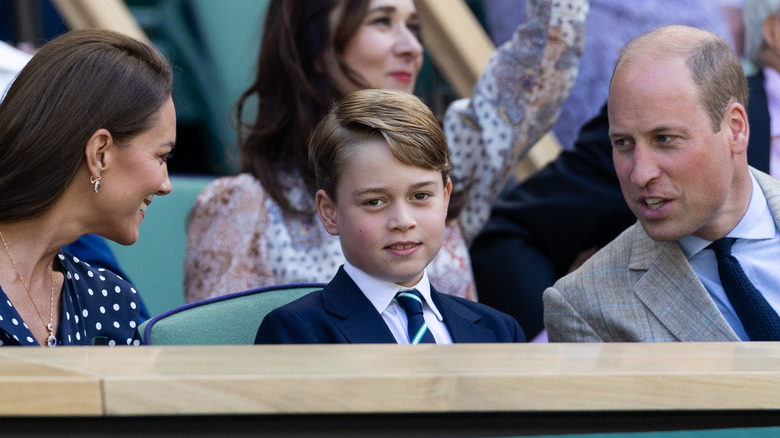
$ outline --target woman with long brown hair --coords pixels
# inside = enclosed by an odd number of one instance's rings
[[[317,122],[331,104],[352,91],[365,88],[385,88],[412,92],[422,61],[422,46],[419,40],[419,20],[413,0],[331,0],[327,1],[271,0],[267,14],[255,81],[238,102],[240,120],[249,117],[254,121],[240,135],[243,174],[218,179],[200,194],[189,230],[184,270],[186,300],[193,301],[260,286],[301,282],[328,282],[344,259],[337,237],[329,235],[319,222],[314,208],[315,176],[307,160],[307,140]],[[532,0],[527,23],[520,26],[512,41],[497,50],[475,88],[472,98],[453,102],[445,115],[444,128],[453,157],[453,195],[443,248],[428,269],[441,292],[477,299],[467,247],[488,218],[491,204],[505,182],[512,165],[550,128],[575,79],[587,11],[587,0]]]
[[[127,281],[104,269],[96,269],[61,249],[85,234],[96,234],[129,246],[138,239],[138,228],[154,196],[171,192],[166,163],[176,140],[176,115],[171,97],[172,81],[171,65],[154,47],[112,31],[86,30],[66,33],[43,46],[16,77],[0,106],[0,248],[0,345],[137,345],[141,342],[136,327],[140,310],[139,295]]]

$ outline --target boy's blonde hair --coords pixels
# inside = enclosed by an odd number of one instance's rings
[[[365,89],[351,93],[340,102],[333,105],[328,113],[315,129],[309,141],[309,160],[315,170],[317,185],[336,201],[336,188],[344,164],[355,146],[361,143],[379,141],[386,143],[394,156],[403,164],[441,172],[443,183],[447,182],[451,169],[451,159],[445,136],[438,122],[429,108],[416,96],[404,92],[379,89]]]

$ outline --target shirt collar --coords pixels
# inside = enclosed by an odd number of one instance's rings
[[[775,224],[771,211],[768,206],[765,196],[757,181],[751,171],[750,175],[752,184],[752,189],[751,198],[746,212],[739,222],[726,236],[731,237],[745,239],[760,239],[773,238],[775,231]],[[692,235],[688,235],[678,240],[679,245],[688,260],[713,242]]]
[[[402,290],[416,289],[422,296],[424,301],[440,321],[444,320],[431,298],[431,290],[427,270],[423,270],[423,275],[419,282],[411,287],[402,286],[395,283],[378,279],[371,276],[348,262],[345,262],[344,269],[380,314],[392,303],[397,293]]]

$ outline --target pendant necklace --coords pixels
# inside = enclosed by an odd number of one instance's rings
[[[49,333],[46,342],[47,346],[52,347],[57,346],[57,340],[54,334],[53,317],[54,287],[54,277],[52,264],[49,265],[50,282],[50,308],[49,323],[47,324],[42,316],[40,311],[31,294],[28,286],[24,280],[13,257],[12,256],[2,232],[0,232],[0,238],[5,248],[7,254],[12,263],[21,282],[40,319],[48,333]]]

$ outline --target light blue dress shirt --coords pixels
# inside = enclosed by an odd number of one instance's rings
[[[747,276],[768,302],[776,311],[780,310],[780,235],[762,190],[751,172],[752,188],[751,199],[746,213],[737,225],[726,236],[738,239],[732,248],[732,253],[739,262]],[[706,248],[711,242],[691,235],[677,241],[693,269],[708,291],[727,321],[740,339],[745,341],[749,339],[722,286],[719,276],[714,251]]]

